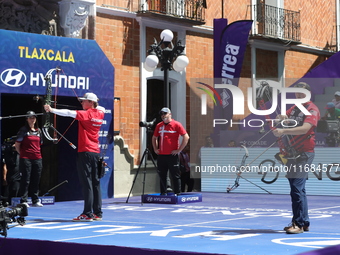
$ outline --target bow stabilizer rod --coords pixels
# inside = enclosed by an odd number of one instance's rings
[[[18,115],[10,116],[5,116],[1,117],[0,115],[0,120],[5,119],[9,119],[21,117],[28,117],[28,115],[26,114],[22,115]],[[45,115],[45,113],[37,113],[34,115]]]

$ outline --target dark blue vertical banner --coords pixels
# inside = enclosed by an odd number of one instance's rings
[[[220,18],[222,19],[214,19],[214,27],[213,31],[214,43],[214,84],[222,84],[221,69],[222,71],[223,65],[223,59],[221,56],[221,46],[222,42],[221,38],[223,34],[223,32],[227,26],[228,24],[228,20],[226,19]],[[215,148],[220,146],[220,131],[221,127],[217,126],[219,127],[215,128],[213,134],[211,135],[214,143]],[[217,118],[222,118],[224,111],[221,104],[219,107],[215,107],[214,112],[214,118],[219,119]],[[220,89],[216,89],[217,93],[222,95],[223,97],[223,90]],[[225,102],[225,98],[224,98],[222,102]],[[232,106],[232,102],[231,100],[231,104]],[[231,110],[232,112],[232,107]]]
[[[228,25],[226,19],[215,19],[214,22],[214,84],[231,84],[237,87],[242,68],[244,56],[248,42],[249,34],[253,21],[251,20],[243,20],[234,22]],[[222,101],[222,107],[216,107],[214,111],[214,117],[217,119],[224,119],[228,121],[228,124],[224,125],[220,125],[215,128],[214,134],[218,136],[221,129],[227,129],[233,116],[233,100],[232,95],[228,89],[215,89],[220,94]]]

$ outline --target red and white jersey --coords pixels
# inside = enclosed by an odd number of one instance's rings
[[[177,150],[179,147],[179,137],[184,135],[187,133],[181,123],[172,119],[169,123],[165,124],[163,121],[157,124],[156,127],[154,131],[154,135],[155,137],[159,137],[159,154],[162,155],[170,155],[173,150]]]
[[[79,122],[78,129],[78,152],[91,152],[100,153],[99,142],[99,131],[104,119],[104,112],[101,110],[91,108],[87,110],[80,110],[76,111],[77,113],[76,118]]]
[[[315,104],[311,102],[307,102],[302,105],[312,114],[310,115],[305,115],[298,107],[294,106],[287,110],[287,115],[289,119],[295,120],[297,124],[296,126],[301,126],[305,123],[310,123],[312,126],[310,130],[306,134],[302,135],[289,135],[285,136],[289,139],[289,145],[293,147],[296,151],[301,152],[314,152],[315,142],[315,134],[314,129],[315,129],[320,118],[320,113],[318,108]]]
[[[20,143],[20,158],[31,159],[31,160],[42,159],[41,150],[40,146],[42,145],[42,143],[41,131],[39,128],[34,131],[29,131],[26,126],[23,126],[19,131],[17,135],[17,138],[16,142]]]

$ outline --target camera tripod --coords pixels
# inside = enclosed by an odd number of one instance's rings
[[[161,185],[165,186],[161,178],[154,159],[149,149],[147,148],[146,147],[143,154],[138,168],[133,181],[129,194],[127,198],[126,203],[128,203],[128,201],[132,192],[134,186],[138,175],[144,160],[143,179],[142,196],[141,203],[143,206],[143,198],[145,191],[146,170],[148,156],[150,156],[151,160],[153,164],[156,169],[160,179]],[[146,138],[148,134],[148,132],[150,129],[150,127],[146,127],[147,131],[146,132]]]

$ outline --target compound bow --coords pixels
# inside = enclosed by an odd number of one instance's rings
[[[234,190],[241,185],[239,183],[240,178],[263,190],[269,194],[273,194],[272,193],[260,186],[251,181],[246,178],[242,176],[243,170],[247,168],[250,164],[245,164],[246,160],[249,156],[249,153],[247,147],[243,145],[240,146],[245,150],[245,154],[242,159],[241,162],[240,167],[238,167],[236,175],[236,178],[233,185],[231,187],[229,186],[227,187],[227,191],[228,193],[233,190]]]
[[[239,183],[239,179],[241,178],[272,195],[272,193],[252,182],[242,176],[242,168],[250,165],[277,143],[279,147],[280,152],[275,155],[275,157],[282,165],[286,159],[290,157],[297,159],[299,156],[293,147],[289,146],[290,140],[288,134],[283,136],[278,138],[262,152],[257,156],[249,163],[246,166],[245,162],[249,155],[248,149],[243,145],[241,146],[246,150],[245,154],[242,159],[234,184],[230,187],[229,185],[227,188],[228,193],[233,190],[237,188],[240,184]],[[272,98],[270,91],[270,85],[265,81],[261,81],[259,89],[256,96],[256,100],[261,110],[267,110],[265,102],[265,95],[270,102]],[[269,130],[265,133],[264,126],[259,132],[265,134],[262,136],[248,148],[252,147],[256,144],[261,140],[267,135],[277,128],[280,123],[275,124],[277,125],[271,125]],[[286,135],[287,139],[288,147],[282,140]],[[265,115],[266,120],[272,120],[269,115]]]

